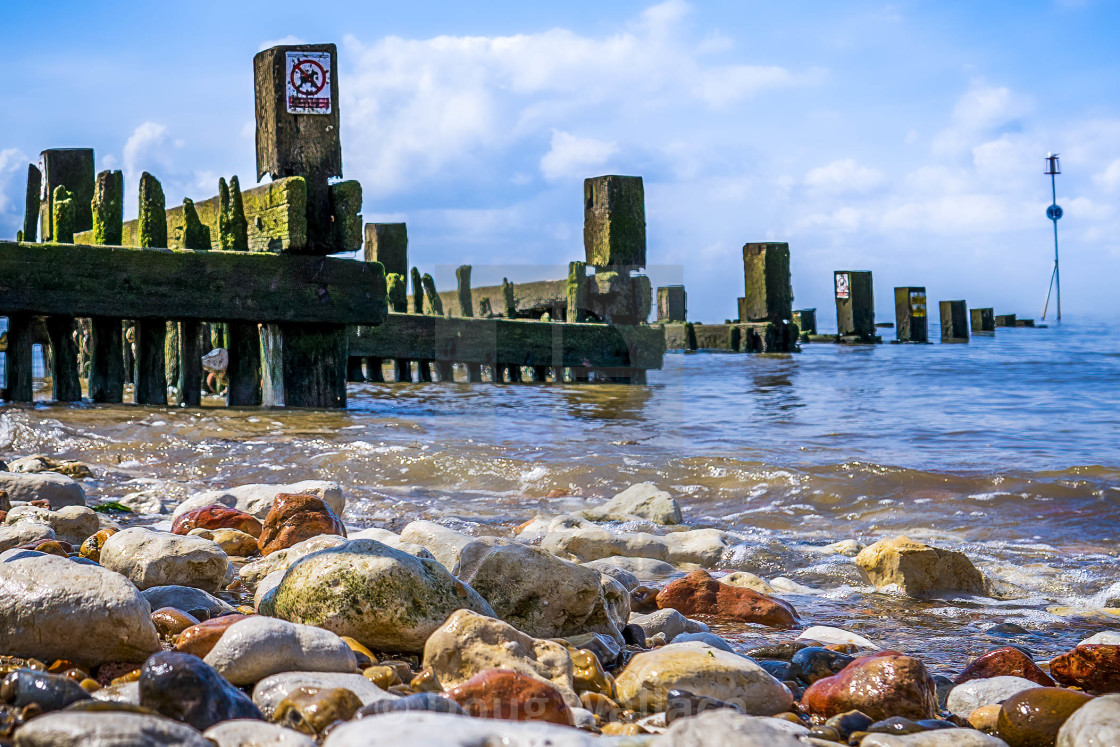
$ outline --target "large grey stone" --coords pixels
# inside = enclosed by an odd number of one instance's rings
[[[356,661],[353,651],[338,635],[322,629],[258,615],[254,615],[235,623],[225,631],[203,660],[230,682],[239,686],[253,684],[270,675],[290,671],[317,671],[355,673]]]
[[[44,660],[68,659],[86,667],[109,661],[142,662],[149,655],[160,650],[158,635],[150,619],[150,607],[133,584],[121,575],[95,565],[80,564],[58,556],[48,555],[10,560],[0,565],[0,653]]]
[[[197,610],[205,610],[207,617],[215,617],[225,613],[234,611],[234,607],[223,600],[201,589],[179,585],[161,585],[142,590],[141,595],[148,601],[153,611],[165,607],[173,607],[180,610],[193,613]]]
[[[271,508],[276,496],[282,493],[311,494],[323,499],[338,516],[342,517],[345,507],[345,499],[338,484],[332,481],[306,480],[300,482],[282,485],[266,484],[249,484],[232,487],[227,489],[203,492],[192,496],[183,501],[173,512],[173,520],[191,509],[217,504],[233,507],[251,514],[263,521]]]
[[[666,636],[666,641],[670,642],[680,634],[689,633],[701,633],[709,631],[709,627],[705,623],[688,618],[675,609],[667,608],[644,614],[634,614],[630,616],[629,622],[640,626],[645,631],[647,638],[651,638],[662,632]]]
[[[389,713],[346,723],[332,730],[322,747],[399,747],[403,745],[421,745],[427,747],[598,747],[613,743],[605,739],[570,727],[540,722],[526,721],[522,722],[480,718],[422,711]]]
[[[545,550],[520,543],[485,537],[463,549],[459,560],[457,576],[488,601],[498,617],[531,636],[539,638],[565,637],[585,633],[603,633],[621,642],[621,631],[629,616],[629,593],[620,585],[615,589],[605,586],[601,572],[558,558]]]
[[[878,734],[869,735],[860,743],[860,747],[1008,747],[1006,741],[972,729],[962,728],[958,729],[945,729],[902,736]]]
[[[228,557],[217,543],[196,536],[171,534],[133,526],[110,536],[105,542],[100,553],[100,563],[105,567],[124,575],[141,589],[157,586],[174,585],[191,586],[209,591],[219,590],[226,577],[229,561]]]
[[[90,536],[99,530],[99,519],[97,513],[85,506],[66,506],[56,510],[52,510],[30,505],[24,505],[13,508],[8,514],[4,524],[11,525],[23,522],[49,525],[58,539],[66,542],[77,548]]]
[[[1039,687],[1038,684],[1024,678],[1012,676],[999,676],[990,678],[970,680],[954,687],[949,693],[946,706],[950,712],[965,719],[977,708],[988,705],[1002,704],[1005,700],[1022,691]]]
[[[344,544],[348,538],[332,534],[321,534],[299,542],[286,549],[275,551],[266,556],[245,564],[239,571],[239,575],[243,582],[251,589],[258,585],[264,578],[278,571],[286,571],[294,562],[314,552]]]
[[[15,736],[15,747],[60,747],[64,745],[80,745],[84,747],[214,747],[201,733],[187,725],[164,717],[128,712],[80,712],[58,711],[37,717],[18,729]]]
[[[22,473],[0,472],[0,490],[6,491],[13,502],[27,502],[44,499],[48,501],[51,509],[57,509],[73,505],[85,505],[85,495],[82,486],[76,481],[67,476],[52,472]]]
[[[655,484],[646,482],[633,485],[621,492],[605,503],[580,512],[580,515],[593,521],[627,521],[636,517],[664,525],[679,525],[683,522],[680,508],[676,500],[667,492],[659,489]]]
[[[448,570],[455,572],[463,549],[472,545],[477,538],[430,521],[418,520],[409,523],[403,528],[400,536],[402,541],[423,546]]]
[[[210,727],[202,735],[211,740],[219,747],[316,747],[316,742],[307,735],[278,725],[251,719],[235,719]]]
[[[389,530],[375,527],[370,527],[356,532],[348,531],[348,539],[371,539],[382,543],[388,546],[408,553],[421,558],[430,558],[434,559],[434,555],[422,545],[410,542],[404,541],[401,536]]]
[[[331,688],[343,688],[353,692],[364,705],[382,700],[400,697],[381,689],[360,674],[352,673],[306,672],[288,672],[269,676],[258,682],[252,692],[253,702],[267,718],[271,718],[278,705],[291,693],[301,687],[326,689]]]
[[[351,540],[337,547],[325,549],[304,557],[289,567],[277,588],[261,600],[261,611],[290,621],[319,626],[341,635],[350,636],[367,646],[381,651],[420,652],[430,634],[440,626],[452,612],[464,607],[492,617],[493,609],[478,593],[453,576],[436,560],[422,559],[372,540]]]
[[[0,553],[29,543],[55,539],[55,533],[48,524],[24,521],[8,525],[9,524],[0,525]]]
[[[579,562],[587,562],[615,556],[641,557],[667,561],[671,558],[669,548],[664,538],[647,533],[641,532],[614,534],[599,526],[583,526],[574,528],[550,531],[541,538],[541,547],[563,558]]]
[[[1109,747],[1120,744],[1120,694],[1109,694],[1097,697],[1080,708],[1070,717],[1060,729],[1056,742],[1056,747]]]
[[[713,747],[717,745],[740,747],[805,747],[806,742],[799,738],[809,733],[806,727],[779,719],[744,715],[727,709],[706,712],[674,721],[665,733],[656,743],[663,747]]]
[[[618,556],[611,556],[583,563],[588,567],[594,568],[604,573],[618,572],[631,574],[642,584],[646,585],[684,576],[685,572],[669,563],[651,558]]]

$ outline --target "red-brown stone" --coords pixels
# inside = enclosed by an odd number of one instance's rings
[[[975,679],[985,679],[1000,676],[1015,676],[1034,682],[1044,687],[1055,687],[1055,681],[1048,675],[1023,651],[1013,646],[1009,646],[990,651],[973,660],[954,681],[956,685]]]
[[[180,515],[173,523],[172,532],[176,534],[185,535],[195,528],[207,529],[232,528],[249,534],[255,538],[259,538],[263,528],[261,522],[254,516],[238,509],[218,504],[193,509]]]
[[[571,723],[569,708],[556,688],[549,684],[512,670],[494,669],[479,673],[464,683],[448,691],[447,695],[467,711],[471,716],[518,721],[537,720],[566,725]]]
[[[1078,646],[1072,650],[1051,660],[1050,671],[1053,678],[1062,685],[1079,687],[1084,690],[1105,693],[1120,692],[1120,645],[1087,644]]]
[[[857,658],[837,674],[817,680],[805,692],[801,700],[801,709],[820,721],[851,710],[859,710],[876,721],[898,716],[916,720],[932,718],[938,713],[938,702],[935,683],[921,660],[892,651],[887,651],[872,655]]]
[[[672,608],[686,615],[704,615],[773,627],[791,627],[798,624],[798,617],[793,607],[787,603],[749,589],[719,582],[705,570],[696,570],[666,586],[657,595],[657,606],[662,609]]]
[[[262,555],[268,555],[275,551],[288,548],[297,543],[315,536],[326,534],[346,536],[345,528],[342,522],[325,501],[315,495],[280,493],[276,498],[266,518],[263,529],[257,541]]]
[[[228,628],[240,620],[245,619],[247,615],[235,613],[209,619],[188,627],[177,635],[175,639],[175,650],[180,652],[187,653],[203,658],[208,654]]]

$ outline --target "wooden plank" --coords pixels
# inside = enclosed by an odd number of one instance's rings
[[[201,358],[203,354],[201,322],[195,321],[185,321],[178,324],[179,369],[178,386],[182,405],[189,407],[198,407],[201,403],[201,387],[202,373]]]
[[[155,318],[182,320],[360,324],[379,324],[387,314],[384,274],[381,264],[325,257],[72,245],[28,244],[0,241],[0,312],[114,317],[132,319]]]
[[[74,402],[81,401],[82,397],[78,360],[78,347],[74,340],[75,322],[74,317],[52,316],[45,319],[52,351],[51,362],[52,386],[52,398],[59,402]]]
[[[513,308],[518,316],[537,318],[545,312],[554,314],[567,306],[567,280],[546,280],[513,284]],[[448,291],[439,294],[444,310],[451,316],[487,316],[484,309],[489,308],[492,315],[504,315],[507,311],[507,286],[499,285],[469,288],[469,295],[472,305],[471,314],[464,314],[464,305],[460,290]]]
[[[584,324],[498,319],[478,319],[407,314],[391,314],[383,325],[363,329],[360,337],[354,329],[350,333],[350,353],[354,355],[430,361],[435,360],[503,366],[535,366],[601,368],[660,368],[665,348],[665,335],[660,327],[639,326],[627,327],[598,324]]]
[[[123,392],[125,377],[125,371],[123,350],[122,323],[120,319],[100,317],[93,317],[92,322],[91,347],[91,360],[89,380],[89,395],[92,402],[105,403],[119,403],[123,401]]]
[[[262,404],[261,342],[257,324],[249,322],[232,322],[228,324],[226,344],[229,356],[227,371],[227,402],[229,406],[258,406]]]
[[[137,404],[167,406],[167,390],[165,360],[166,321],[157,319],[137,319],[136,324],[136,369],[134,399]]]
[[[33,402],[33,353],[34,337],[32,328],[34,320],[30,315],[12,314],[8,316],[8,343],[6,351],[6,376],[7,398],[13,402]]]

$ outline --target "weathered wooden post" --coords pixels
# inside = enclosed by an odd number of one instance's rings
[[[134,401],[138,404],[167,405],[166,359],[166,323],[163,319],[143,318],[136,320],[136,367]],[[140,179],[138,224],[139,244],[141,248],[167,248],[167,229],[164,194],[160,183],[150,173],[144,172]]]
[[[458,296],[461,315],[465,317],[474,317],[473,295],[471,285],[471,276],[472,266],[464,265],[457,268],[456,272]],[[465,362],[464,366],[468,383],[478,383],[482,381],[482,373],[481,364],[474,362]]]
[[[994,332],[996,326],[993,308],[988,307],[986,308],[974,308],[970,310],[971,330],[974,333],[981,333]]]
[[[793,322],[796,324],[803,335],[817,335],[816,308],[809,308],[807,309],[795,310],[793,313]]]
[[[51,232],[52,242],[73,244],[75,229],[75,207],[72,194],[64,185],[59,185],[54,190],[52,196],[52,227]]]
[[[8,319],[8,343],[5,355],[7,398],[13,402],[33,402],[33,356],[34,336],[33,331],[34,317],[27,314],[9,314]]]
[[[566,312],[566,322],[583,322],[587,320],[587,311],[589,304],[590,287],[586,273],[587,263],[579,261],[569,262],[569,271],[566,290],[567,307]]]
[[[89,148],[45,149],[40,155],[41,186],[40,195],[40,233],[43,241],[58,241],[52,233],[54,220],[52,198],[57,186],[64,186],[72,195],[74,213],[73,226],[76,232],[89,230],[92,226],[92,215],[91,206],[94,189],[94,150]]]
[[[657,288],[657,321],[663,323],[678,323],[686,321],[687,315],[686,301],[687,297],[684,285],[673,285]]]
[[[245,406],[252,407],[261,405],[263,401],[262,378],[262,334],[258,324],[244,321],[232,321],[225,325],[225,344],[228,354],[226,375],[227,383],[227,405],[233,407]],[[232,177],[228,186],[224,178],[219,178],[218,213],[217,219],[218,235],[218,250],[223,251],[248,251],[247,223],[237,177]],[[283,381],[274,382],[273,396],[280,398],[278,403],[283,404]]]
[[[962,300],[940,302],[941,338],[942,343],[969,342],[969,317],[966,302]]]
[[[71,316],[52,316],[44,318],[51,354],[48,358],[52,377],[52,397],[55,401],[66,402],[80,401],[82,397],[77,346],[74,341],[75,319]],[[75,214],[75,207],[72,194],[63,184],[55,187],[51,196],[52,210],[51,239],[58,243],[73,243]]]
[[[40,196],[42,175],[38,167],[29,163],[25,197],[25,208],[22,240],[28,242],[36,242],[40,208]]]
[[[995,316],[995,327],[1017,327],[1017,314],[1004,314]]]
[[[773,352],[791,352],[797,349],[797,333],[792,322],[793,312],[792,305],[793,297],[790,268],[790,253],[788,243],[780,242],[747,243],[743,248],[744,284],[745,293],[740,306],[739,321],[753,323],[764,322],[768,326],[760,338],[765,340],[767,350]]]
[[[196,320],[186,320],[174,324],[176,329],[176,348],[174,356],[177,360],[177,376],[176,385],[179,391],[180,401],[184,406],[196,407],[201,405],[202,355],[202,323]],[[202,223],[192,200],[185,198],[183,206],[184,224],[182,240],[184,249],[199,251],[209,251],[211,246],[210,228]]]
[[[408,313],[408,301],[407,286],[404,273],[389,273],[387,277],[387,295],[389,310],[395,313]],[[400,382],[411,383],[411,360],[397,358],[395,362],[395,381]]]
[[[841,342],[877,343],[882,341],[875,333],[872,275],[871,271],[834,271],[834,284],[837,315],[838,335]]]
[[[365,228],[364,259],[368,262],[380,262],[385,269],[388,286],[389,305],[392,310],[399,313],[407,313],[407,293],[403,282],[409,271],[407,256],[407,228],[405,223],[366,223]],[[382,359],[374,357],[365,358],[366,377],[372,381],[381,383],[384,379],[382,372]],[[394,304],[394,293],[404,300],[404,304]],[[404,365],[409,371],[407,379],[411,380],[411,364],[405,360]],[[403,283],[398,290],[394,290],[393,282]],[[393,281],[394,275],[400,281]]]
[[[897,287],[894,289],[896,316],[896,340],[901,343],[928,343],[928,319],[926,289],[922,287]]]

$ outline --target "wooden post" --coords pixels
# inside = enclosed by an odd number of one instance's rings
[[[136,367],[134,400],[138,404],[167,406],[167,390],[165,356],[166,323],[162,320],[148,319],[136,320]]]
[[[997,315],[995,318],[995,327],[1017,327],[1017,314],[1006,314],[1004,315]]]
[[[383,366],[384,360],[380,357],[364,357],[366,379],[371,382],[380,383],[384,382]]]
[[[256,103],[256,143],[258,180],[268,173],[273,177],[303,176],[307,184],[307,246],[298,248],[307,253],[326,254],[334,253],[329,177],[342,177],[342,159],[340,139],[339,92],[335,77],[337,66],[337,50],[334,44],[276,46],[258,53],[254,59],[254,72]]]
[[[894,289],[896,314],[896,340],[901,343],[928,343],[928,319],[926,289],[922,287],[897,287]]]
[[[742,249],[745,289],[742,322],[779,322],[791,319],[793,298],[790,274],[790,253],[788,243],[746,243]]]
[[[89,379],[89,397],[95,403],[122,403],[125,377],[125,363],[123,347],[122,323],[120,319],[92,317],[91,360]]]
[[[249,322],[230,322],[227,326],[226,346],[228,351],[227,386],[227,405],[238,407],[254,407],[262,404],[262,375],[261,356],[262,344],[261,335],[257,324]],[[282,404],[283,396],[282,390],[279,394]]]
[[[882,342],[875,332],[875,321],[872,276],[871,271],[835,271],[834,276],[834,290],[837,314],[838,336],[845,341],[868,343]]]
[[[513,284],[509,282],[507,278],[503,278],[502,285],[502,291],[505,309],[505,316],[508,318],[516,318],[517,314],[516,299]]]
[[[167,225],[165,207],[165,199],[161,184],[156,178],[147,172],[143,172],[140,179],[138,224],[139,246],[143,248],[167,248]]]
[[[587,262],[574,261],[569,263],[569,271],[566,292],[567,299],[566,322],[583,322],[587,320],[587,311],[589,304],[589,286],[586,269]]]
[[[75,322],[73,317],[51,316],[46,318],[46,324],[51,347],[51,367],[53,391],[52,398],[60,402],[75,402],[81,400],[82,395],[78,363],[78,348],[74,340]],[[56,216],[58,211],[56,206]]]
[[[243,202],[237,176],[233,176],[228,186],[223,177],[219,179],[218,245],[220,250],[248,252],[249,248],[247,228],[247,220],[244,213]]]
[[[434,284],[434,280],[430,274],[424,274],[421,281],[424,293],[427,299],[427,303],[431,313],[438,316],[443,316],[444,312],[441,299]]]
[[[322,324],[282,324],[262,325],[267,336],[264,346],[265,354],[262,358],[262,377],[265,383],[264,406],[278,406],[312,408],[345,408],[348,340],[345,326]]]
[[[599,268],[614,267],[638,268],[646,265],[646,232],[644,208],[644,185],[641,177],[609,175],[584,179],[584,243],[586,263]]]
[[[411,361],[407,359],[395,359],[395,368],[396,372],[395,377],[396,382],[401,383],[412,383],[412,376]]]
[[[60,185],[54,189],[52,197],[52,227],[51,232],[52,242],[73,244],[75,229],[75,207],[72,193],[67,190],[65,186]]]
[[[694,324],[691,322],[685,322],[685,340],[686,350],[691,351],[697,350],[698,344]]]
[[[449,361],[441,361],[436,362],[437,371],[441,382],[454,382],[454,372],[453,363]]]
[[[943,343],[969,342],[969,317],[966,302],[962,300],[955,301],[940,301],[941,339]]]
[[[658,287],[657,292],[657,321],[663,323],[678,323],[686,321],[687,315],[686,300],[687,296],[683,285],[672,285],[674,286]]]
[[[417,268],[413,267],[410,274],[411,284],[411,295],[412,305],[411,312],[418,314],[425,314],[424,299],[424,292],[421,274]]]
[[[985,308],[974,308],[970,310],[971,330],[974,333],[986,333],[995,331],[995,323],[994,310],[989,307]]]
[[[407,229],[405,223],[370,223],[365,225],[365,243],[364,248],[365,260],[381,262],[387,274],[407,275],[409,270],[407,258]]]
[[[406,278],[406,272],[390,272],[386,277],[387,295],[389,310],[396,313],[408,313],[408,298]],[[395,359],[394,363],[395,369],[395,381],[401,383],[411,383],[411,362],[407,359]],[[407,259],[406,255],[402,255],[403,260]],[[402,226],[402,234],[404,224],[396,224]],[[367,242],[368,240],[368,226],[367,228]],[[367,252],[369,251],[367,243]]]
[[[36,242],[40,208],[40,196],[42,175],[38,167],[29,163],[25,199],[25,210],[23,228],[23,241],[30,242]]]
[[[347,360],[347,381],[352,382],[363,382],[367,379],[363,369],[363,359],[359,357],[349,357]]]
[[[92,227],[92,213],[91,206],[94,188],[94,150],[85,148],[47,149],[40,154],[41,187],[40,194],[40,233],[43,241],[57,241],[52,233],[54,220],[52,198],[57,187],[64,186],[72,195],[74,211],[73,224],[75,232],[86,231]]]
[[[92,219],[93,243],[101,245],[120,245],[122,241],[123,219],[123,200],[124,184],[122,171],[106,171],[98,173],[92,203]]]
[[[793,311],[793,321],[799,329],[802,335],[813,335],[817,334],[816,308],[804,309]]]
[[[7,398],[13,402],[33,402],[33,351],[34,339],[32,327],[34,320],[32,316],[24,314],[10,314],[8,318],[8,346],[5,354]]]
[[[472,267],[469,265],[463,265],[456,268],[457,290],[460,315],[466,317],[474,317],[471,285],[471,275]]]

